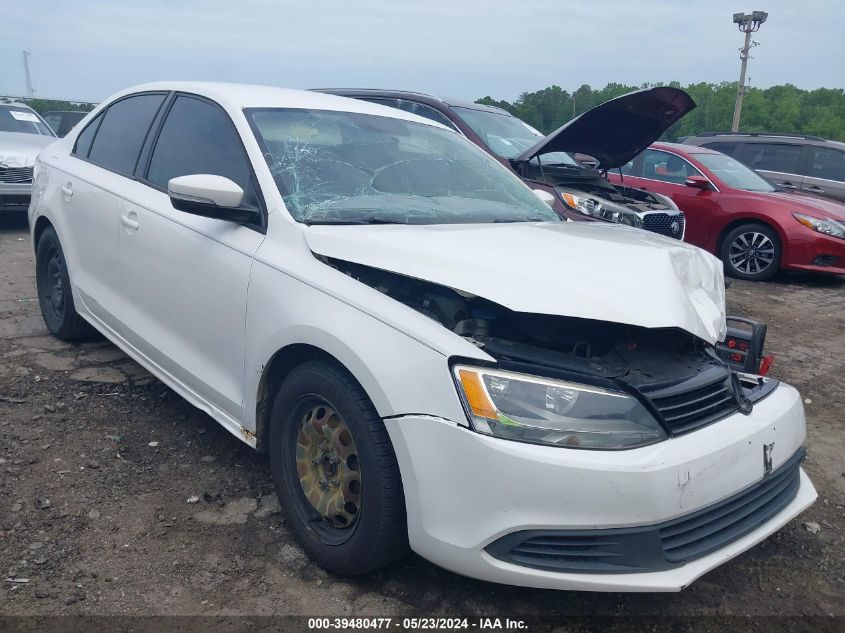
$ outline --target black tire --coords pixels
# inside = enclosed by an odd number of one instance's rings
[[[730,231],[722,241],[720,256],[724,264],[726,274],[732,277],[752,281],[762,281],[770,278],[777,273],[780,267],[782,252],[781,242],[775,230],[769,226],[759,223],[748,223],[739,226]]]
[[[47,227],[40,237],[36,249],[36,283],[41,313],[49,331],[60,340],[73,341],[91,337],[95,330],[76,312],[66,263],[60,241],[53,227]]]
[[[398,464],[384,424],[363,389],[345,369],[331,362],[309,361],[294,369],[285,380],[276,396],[271,414],[268,450],[270,465],[280,503],[289,524],[312,559],[329,571],[348,576],[367,574],[388,565],[409,552],[404,496]],[[321,403],[336,412],[351,434],[356,454],[356,470],[360,473],[358,505],[353,522],[340,528],[321,515],[307,498],[297,468],[297,444],[300,433],[311,414]]]

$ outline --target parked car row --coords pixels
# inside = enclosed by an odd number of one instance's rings
[[[676,591],[769,536],[813,503],[817,493],[803,470],[805,423],[800,394],[783,382],[734,371],[719,359],[715,345],[726,337],[724,273],[720,260],[689,243],[615,223],[597,221],[576,202],[561,214],[551,206],[599,187],[604,195],[628,196],[629,184],[596,183],[561,156],[546,174],[543,155],[575,151],[577,125],[523,146],[503,163],[447,124],[396,108],[326,94],[242,85],[171,82],[142,85],[116,94],[38,156],[29,213],[40,307],[48,329],[60,339],[75,340],[93,328],[244,442],[267,454],[283,512],[310,556],[333,572],[352,575],[380,569],[411,549],[434,563],[468,576],[524,586],[605,591]],[[620,146],[589,147],[605,165],[630,161],[660,134],[655,130],[685,107],[668,92],[645,92],[633,101],[655,105],[628,113],[653,127],[620,137]],[[484,135],[488,148],[517,145],[518,134]],[[534,194],[515,173],[546,188]],[[614,105],[602,110],[612,119],[621,115]]]
[[[361,89],[319,89],[319,91],[363,100],[405,110],[443,124],[459,132],[517,174],[531,187],[548,192],[554,209],[562,216],[574,220],[599,219],[634,226],[679,239],[684,235],[684,215],[669,197],[610,183],[601,172],[624,164],[695,106],[686,92],[672,88],[655,88],[637,92],[609,101],[582,115],[546,137],[526,123],[499,108],[414,92]],[[574,152],[595,157],[596,163],[591,167],[575,159]]]

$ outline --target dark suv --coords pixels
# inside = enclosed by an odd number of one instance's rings
[[[671,88],[655,88],[634,92],[606,102],[579,116],[547,136],[500,108],[408,91],[368,89],[322,89],[318,91],[367,101],[404,110],[433,120],[459,132],[517,174],[533,189],[540,189],[551,194],[550,203],[560,216],[574,220],[597,219],[631,225],[678,239],[684,239],[685,216],[668,196],[610,183],[605,176],[607,170],[623,166],[696,105],[682,90]],[[596,159],[592,164],[586,164],[573,157],[574,152]]]
[[[845,201],[845,143],[826,140],[813,136],[782,134],[744,133],[704,133],[684,138],[682,143],[705,147],[729,155],[759,172],[783,189],[798,190],[840,201]]]

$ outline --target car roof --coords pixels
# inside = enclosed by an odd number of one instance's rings
[[[471,101],[448,97],[443,97],[428,93],[416,91],[389,89],[357,88],[319,88],[311,90],[318,92],[343,95],[353,97],[376,97],[406,99],[410,100],[419,99],[441,103],[447,106],[459,107],[510,115],[506,110],[493,106],[475,103]]]
[[[781,142],[790,140],[799,142],[807,141],[826,144],[840,148],[845,148],[845,142],[825,139],[819,136],[790,133],[741,132],[704,132],[697,134],[688,136],[687,139],[695,139],[696,142],[702,142],[706,140],[713,139],[722,142],[733,140],[737,142],[763,143],[768,142],[777,141]]]
[[[232,110],[241,110],[245,108],[297,108],[369,114],[412,121],[447,129],[441,124],[408,112],[368,102],[314,91],[281,88],[272,86],[216,82],[178,81],[164,81],[136,85],[116,93],[102,102],[101,106],[106,105],[121,97],[141,92],[162,91],[182,91],[206,97]]]

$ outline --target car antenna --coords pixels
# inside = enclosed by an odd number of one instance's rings
[[[624,178],[623,173],[621,169],[621,165],[620,167],[619,165],[618,170],[620,178],[620,183],[624,184]]]
[[[540,154],[537,154],[538,165],[539,165],[541,174],[541,178],[545,183],[546,181],[543,166]]]

